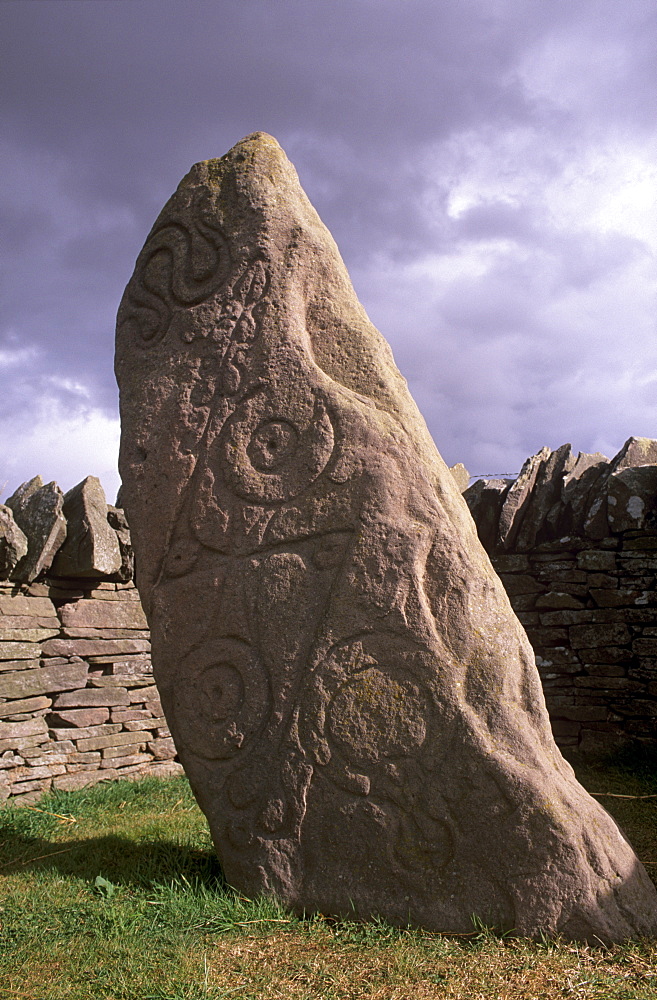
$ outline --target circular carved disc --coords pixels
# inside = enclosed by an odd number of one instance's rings
[[[373,668],[359,673],[340,689],[332,701],[330,709],[330,729],[333,736],[351,759],[373,761],[412,753],[421,747],[426,737],[426,706],[417,686],[408,680],[399,681]]]
[[[233,757],[259,728],[264,719],[269,704],[269,686],[263,666],[259,663],[250,646],[238,639],[217,639],[205,647],[191,651],[180,665],[181,680],[176,691],[175,718],[178,738],[194,755],[207,759],[227,759]]]
[[[261,390],[239,406],[227,423],[218,441],[217,465],[222,468],[224,480],[237,496],[250,503],[277,502],[289,500],[300,494],[318,478],[330,459],[334,445],[333,427],[325,407],[312,395],[299,399],[286,400],[283,392],[275,397]]]

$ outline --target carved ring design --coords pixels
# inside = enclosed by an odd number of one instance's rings
[[[248,644],[238,639],[225,638],[211,641],[200,649],[192,650],[181,663],[181,681],[176,690],[175,717],[178,737],[184,746],[196,756],[208,759],[229,759],[236,755],[260,727],[264,720],[270,701],[268,680],[264,668]]]
[[[393,634],[365,633],[342,642],[333,647],[317,669],[312,684],[314,690],[307,700],[310,708],[308,743],[319,763],[328,763],[332,756],[331,746],[346,760],[359,767],[416,754],[425,742],[432,713],[430,696],[419,679],[425,652]]]
[[[314,393],[288,402],[264,390],[257,392],[240,405],[228,421],[217,442],[217,467],[222,469],[225,482],[240,499],[253,503],[286,501],[300,494],[319,477],[331,457],[334,446],[334,431],[326,406]]]
[[[229,273],[230,255],[227,241],[206,205],[203,213],[202,196],[196,198],[199,213],[192,223],[175,217],[167,220],[151,234],[138,259],[134,274],[127,288],[124,303],[125,314],[121,321],[121,327],[143,347],[151,347],[163,339],[167,332],[175,308],[186,308],[203,302],[225,282]]]

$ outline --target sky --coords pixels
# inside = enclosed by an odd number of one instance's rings
[[[261,130],[275,135],[296,167],[304,189],[336,239],[364,308],[388,341],[446,463],[463,462],[473,475],[511,474],[544,445],[614,455],[630,435],[657,437],[657,6],[653,0],[265,0],[0,0],[0,499],[37,473],[67,489],[89,474],[100,476],[111,503],[117,491],[118,397],[112,368],[116,310],[142,244],[160,209],[194,161],[221,156],[244,135]]]

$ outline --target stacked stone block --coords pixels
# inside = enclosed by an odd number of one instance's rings
[[[655,580],[657,552],[649,543],[657,544],[657,535],[628,535],[589,547],[573,538],[557,552],[549,542],[527,554],[501,554],[492,559],[533,645],[556,740],[562,745],[587,749],[632,737],[640,739],[657,739],[657,620]],[[638,542],[646,548],[633,548]]]
[[[181,771],[153,681],[148,630],[134,584],[102,581],[85,590],[75,581],[47,580],[18,589],[2,584],[0,589],[0,800],[17,797],[19,801],[33,801],[50,788],[75,789],[104,780],[136,774],[169,774]]]
[[[17,797],[21,801],[33,801],[51,787],[71,790],[100,781],[137,774],[169,774],[181,771],[152,677],[149,634],[134,584],[103,581],[83,588],[78,581],[47,580],[19,589],[0,583],[0,800]]]
[[[32,802],[50,788],[75,789],[107,779],[147,774],[168,774],[181,772],[153,680],[148,629],[132,576],[132,557],[127,526],[121,510],[107,506],[99,481],[89,477],[64,496],[54,482],[44,486],[38,476],[19,488],[0,510],[0,751],[0,801]]]

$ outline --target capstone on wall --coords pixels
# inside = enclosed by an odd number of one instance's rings
[[[657,440],[631,437],[612,461],[600,454],[574,454],[568,444],[552,452],[548,447],[528,459],[516,480],[478,480],[463,493],[482,540],[534,648],[557,743],[584,751],[611,748],[630,739],[648,741],[657,740]]]

